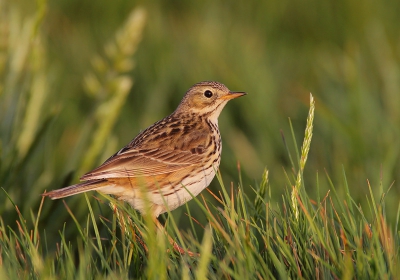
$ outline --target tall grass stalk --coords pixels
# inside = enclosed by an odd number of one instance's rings
[[[95,55],[92,61],[93,68],[93,72],[88,73],[85,77],[85,86],[87,93],[100,101],[100,104],[95,113],[95,126],[97,127],[93,134],[91,143],[78,170],[78,174],[83,174],[92,168],[95,162],[102,153],[104,144],[111,133],[113,126],[119,115],[120,111],[133,84],[132,78],[125,73],[132,70],[134,66],[132,58],[140,41],[146,18],[146,11],[142,8],[136,8],[129,16],[122,28],[117,31],[115,39],[105,45],[105,58]]]
[[[299,215],[297,200],[297,194],[302,186],[303,174],[308,155],[310,148],[312,137],[313,124],[315,107],[315,102],[313,97],[310,92],[310,107],[308,115],[303,144],[301,150],[301,157],[299,160],[299,169],[297,173],[297,177],[296,182],[291,195],[293,211],[294,211],[296,219],[298,219]]]

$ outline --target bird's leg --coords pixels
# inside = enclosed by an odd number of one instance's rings
[[[187,254],[192,257],[199,256],[200,254],[192,252],[188,250],[186,250],[179,245],[174,240],[168,233],[163,225],[159,222],[157,218],[155,218],[155,223],[158,229],[165,234],[166,234],[169,242],[172,246],[174,250],[178,252],[180,254]]]

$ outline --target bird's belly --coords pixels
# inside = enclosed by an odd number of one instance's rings
[[[186,177],[181,181],[179,185],[171,186],[169,190],[163,192],[162,196],[158,193],[156,194],[152,194],[152,202],[158,205],[168,205],[164,212],[168,210],[173,210],[182,205],[196,196],[210,184],[213,179],[215,175],[215,167],[210,167],[195,175]]]
[[[152,211],[151,215],[156,216],[165,212],[173,210],[182,205],[196,196],[209,185],[215,176],[215,172],[219,165],[219,161],[217,161],[215,166],[211,166],[199,172],[193,172],[190,174],[181,175],[182,179],[175,180],[180,176],[176,174],[171,177],[165,177],[162,181],[156,182],[152,182],[152,180],[148,180],[149,185],[144,184],[143,186],[142,193],[140,186],[140,181],[136,182],[131,178],[131,184],[124,184],[124,186],[117,180],[110,181],[110,183],[97,191],[103,192],[103,193],[116,195],[120,200],[127,201],[134,208],[138,210],[142,213],[146,213],[148,211]],[[179,183],[171,184],[162,184],[168,181],[176,181]],[[133,185],[137,187],[128,187],[125,185]]]

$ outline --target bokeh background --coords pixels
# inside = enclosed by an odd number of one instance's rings
[[[223,155],[220,169],[225,185],[239,183],[238,161],[244,189],[254,198],[252,188],[260,182],[263,170],[268,168],[272,199],[279,205],[283,194],[290,185],[285,173],[290,175],[297,171],[291,164],[284,138],[294,160],[295,152],[289,122],[290,117],[299,148],[302,144],[311,91],[317,102],[313,138],[304,177],[306,189],[311,197],[324,196],[333,186],[344,198],[346,182],[356,204],[364,204],[369,193],[368,181],[374,194],[378,198],[392,186],[386,201],[390,222],[394,222],[400,195],[400,20],[400,1],[331,0],[233,1],[160,1],[52,0],[48,1],[0,0],[0,78],[0,151],[1,155],[0,174],[0,214],[4,221],[14,228],[17,214],[10,200],[14,202],[25,217],[37,212],[42,192],[76,182],[82,173],[94,168],[127,143],[140,131],[173,111],[188,88],[194,83],[205,80],[215,80],[226,84],[231,90],[246,91],[248,96],[230,102],[223,111],[219,121],[223,142]],[[106,68],[113,64],[107,44],[112,42],[133,11],[139,7],[144,24],[143,31],[136,31],[141,40],[135,48],[124,53],[135,63],[107,72],[98,60],[106,61]],[[89,76],[106,78],[122,75],[133,83],[117,112],[100,111],[103,105],[113,98],[113,86],[92,94]],[[50,240],[64,224],[71,225],[72,220],[61,201],[45,200],[40,223]],[[83,196],[65,199],[80,222],[86,223],[88,209]],[[111,116],[116,117],[106,138],[94,139],[97,129]],[[187,222],[184,208],[172,212],[183,228]],[[86,163],[84,158],[96,142],[102,150]],[[219,184],[215,179],[209,189],[218,192]],[[206,198],[213,201],[208,192],[202,192]],[[197,205],[191,201],[190,206],[196,210]],[[204,217],[195,217],[204,222]]]

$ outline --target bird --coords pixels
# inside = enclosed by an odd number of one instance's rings
[[[222,110],[228,101],[242,96],[247,93],[231,91],[223,84],[215,81],[202,81],[189,88],[175,111],[168,116],[158,121],[138,134],[131,142],[109,158],[100,166],[85,174],[79,179],[83,182],[63,188],[43,193],[43,196],[53,199],[58,199],[94,190],[104,194],[112,195],[118,199],[128,203],[143,215],[151,215],[159,228],[163,228],[157,218],[160,214],[173,210],[195,197],[211,183],[220,165],[222,148],[222,143],[218,123],[218,118]],[[174,248],[183,254],[183,249],[174,243]]]

